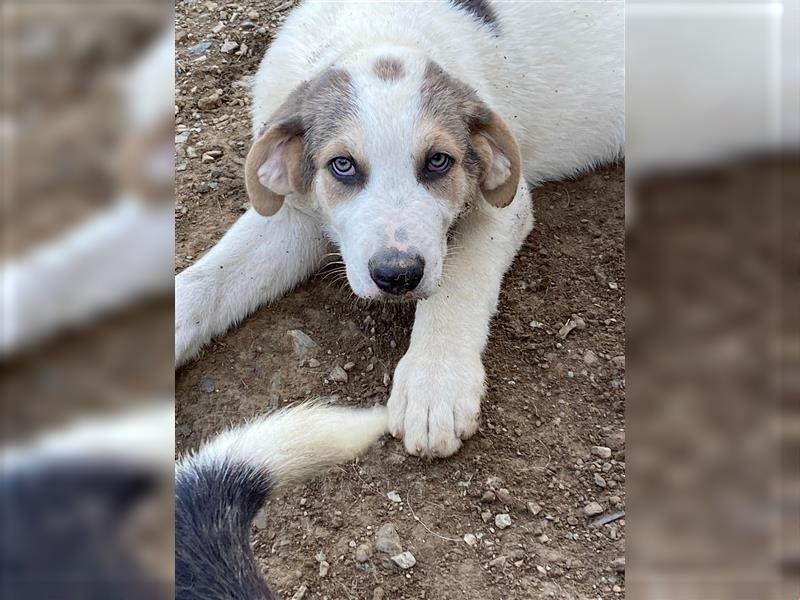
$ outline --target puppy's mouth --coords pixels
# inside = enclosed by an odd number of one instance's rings
[[[395,304],[406,304],[413,303],[419,300],[423,300],[428,298],[429,294],[425,292],[415,291],[406,292],[400,295],[390,294],[383,292],[380,293],[380,295],[373,299],[381,302]]]

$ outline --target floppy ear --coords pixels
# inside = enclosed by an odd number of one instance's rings
[[[255,141],[248,154],[245,165],[245,178],[246,188],[251,202],[256,211],[263,216],[272,216],[279,210],[283,202],[284,197],[290,193],[304,191],[301,173],[302,147],[302,132],[296,132],[285,124],[272,125]]]
[[[251,202],[256,211],[263,216],[272,216],[279,210],[283,202],[284,197],[290,193],[302,193],[306,191],[302,175],[303,141],[304,129],[301,114],[302,102],[307,90],[307,84],[302,84],[289,97],[273,115],[270,121],[253,144],[248,154],[245,165],[245,184]]]
[[[483,171],[480,183],[481,189],[486,200],[495,207],[504,207],[511,203],[516,193],[521,173],[521,157],[519,147],[511,131],[502,119],[496,113],[490,112],[472,132],[472,143],[481,160]]]

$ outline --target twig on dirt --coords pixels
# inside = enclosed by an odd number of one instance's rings
[[[446,536],[438,533],[434,531],[423,522],[416,514],[411,504],[410,499],[410,493],[407,493],[406,502],[408,506],[413,518],[418,522],[431,534],[439,538],[447,541],[456,542],[460,542],[463,540],[460,538],[455,538]]]
[[[593,527],[600,527],[618,520],[625,516],[625,511],[618,511],[600,517],[592,522],[591,525]]]

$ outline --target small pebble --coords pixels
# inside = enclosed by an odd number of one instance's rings
[[[595,502],[591,502],[584,507],[584,513],[588,516],[595,516],[601,514],[603,511],[603,507],[599,503]]]
[[[220,49],[221,52],[227,54],[231,54],[239,48],[239,44],[237,42],[230,40],[226,40],[222,45]]]
[[[205,53],[211,46],[213,42],[207,41],[203,41],[189,48],[188,51],[192,54],[197,55],[201,55]]]
[[[503,504],[508,505],[512,504],[513,500],[509,491],[505,488],[500,488],[496,493],[497,497]]]
[[[371,547],[367,544],[361,544],[356,548],[355,553],[355,560],[360,563],[365,563],[370,559],[372,552]]]
[[[495,525],[500,529],[504,529],[512,525],[512,520],[510,515],[506,513],[500,513],[495,516]]]
[[[330,564],[326,561],[324,560],[320,562],[319,567],[319,577],[321,578],[325,578],[328,574],[330,570]]]
[[[583,357],[583,361],[587,366],[591,366],[597,363],[599,359],[596,353],[591,350],[586,350]]]
[[[499,556],[489,562],[489,567],[496,567],[501,568],[505,567],[507,560],[507,556]]]
[[[348,374],[342,367],[336,366],[331,369],[329,375],[329,379],[334,382],[344,383],[348,381]]]
[[[412,553],[408,551],[405,551],[401,553],[391,557],[391,561],[400,568],[404,570],[410,569],[416,564],[416,560]]]
[[[477,544],[477,539],[475,535],[470,533],[464,535],[463,539],[466,544],[474,548]]]
[[[307,586],[305,585],[301,585],[292,597],[291,600],[301,600],[304,598],[307,591]]]
[[[612,457],[612,452],[610,448],[602,446],[593,446],[591,449],[591,453],[594,455],[604,459],[608,459]]]
[[[376,532],[375,543],[375,549],[391,556],[399,554],[402,550],[400,539],[395,527],[392,523],[386,523]]]
[[[537,515],[541,512],[542,508],[540,505],[535,502],[528,502],[526,506],[527,506],[527,510],[533,515]]]
[[[387,493],[387,498],[393,502],[398,503],[402,501],[400,496],[397,491],[392,490]]]

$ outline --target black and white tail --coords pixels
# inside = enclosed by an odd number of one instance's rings
[[[225,432],[182,461],[176,469],[175,539],[176,545],[176,600],[202,599],[207,600],[226,599],[271,600],[276,598],[259,572],[250,545],[250,529],[253,519],[266,500],[274,491],[300,482],[335,464],[355,458],[387,431],[386,407],[379,406],[368,409],[352,409],[310,402],[256,419],[243,426]]]

